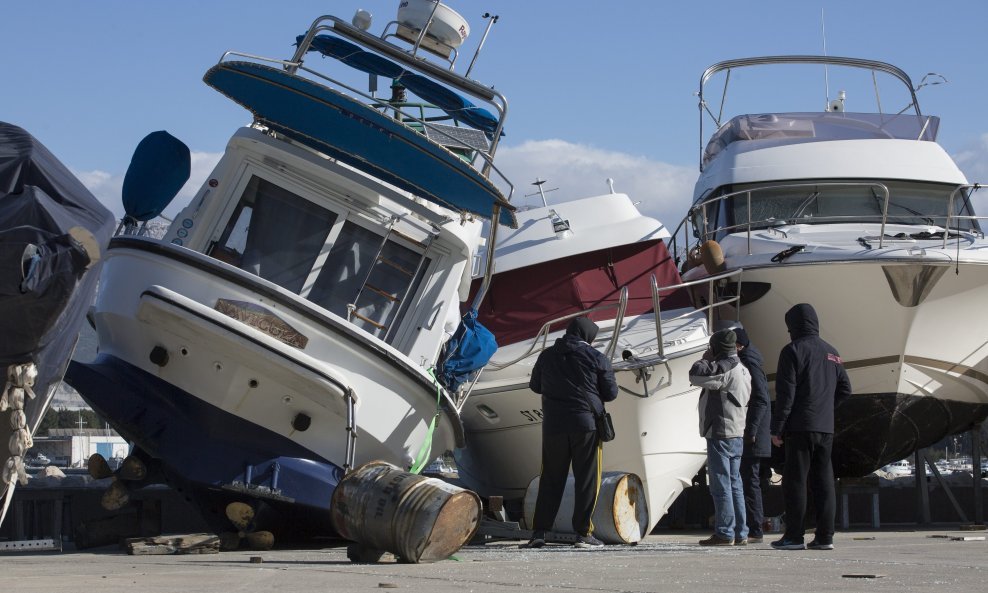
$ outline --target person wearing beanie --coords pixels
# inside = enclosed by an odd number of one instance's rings
[[[731,328],[715,332],[710,340],[710,346],[701,359],[692,365],[689,374],[691,384],[702,388],[699,400],[700,434],[707,442],[707,471],[714,508],[714,534],[698,543],[703,546],[747,545],[748,530],[740,469],[747,407],[751,390],[751,375],[739,359],[736,346],[738,336]]]
[[[785,461],[783,473],[783,493],[786,518],[786,531],[782,538],[771,543],[775,549],[794,550],[805,549],[832,550],[835,527],[836,496],[831,456],[833,442],[835,406],[851,395],[851,386],[838,351],[819,336],[819,319],[811,304],[802,303],[792,306],[784,317],[791,340],[780,352],[775,384],[776,400],[771,427],[772,445],[785,448]],[[816,513],[815,537],[809,544],[804,544],[804,523],[807,500],[807,484],[812,489]]]
[[[561,503],[569,469],[572,464],[575,486],[572,524],[579,537],[574,545],[581,548],[599,547],[604,544],[593,535],[592,515],[600,486],[602,445],[597,435],[596,417],[604,413],[604,403],[616,399],[618,390],[610,360],[591,345],[598,332],[598,326],[586,317],[577,317],[571,321],[564,336],[540,354],[533,368],[529,386],[532,391],[542,396],[542,468],[533,521],[533,535],[529,542],[521,547],[538,548],[546,545],[545,532],[551,530]]]
[[[745,501],[749,543],[762,543],[763,539],[762,525],[764,518],[761,484],[763,470],[769,470],[769,460],[771,456],[770,422],[771,418],[771,401],[767,378],[762,367],[763,357],[759,350],[751,343],[746,331],[738,322],[733,329],[737,338],[737,350],[740,361],[748,370],[751,376],[751,392],[746,415],[740,471]]]

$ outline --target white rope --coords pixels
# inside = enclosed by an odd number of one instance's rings
[[[24,453],[33,446],[33,439],[27,424],[27,420],[24,410],[25,396],[33,400],[36,396],[33,389],[38,372],[34,362],[8,366],[6,383],[0,398],[0,413],[10,411],[9,420],[12,431],[8,444],[10,455],[4,464],[0,474],[0,484],[4,485],[5,495],[2,511],[0,509],[0,524],[2,524],[10,505],[16,484],[26,485],[28,481],[24,461]]]

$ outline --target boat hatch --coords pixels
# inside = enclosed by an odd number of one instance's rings
[[[432,260],[427,254],[431,238],[422,243],[403,236],[394,229],[395,221],[384,227],[368,224],[358,217],[344,215],[322,207],[256,175],[250,178],[237,206],[219,238],[207,251],[209,255],[272,282],[349,321],[379,338],[391,343],[415,293],[423,280]],[[285,228],[294,229],[292,241],[285,241]]]

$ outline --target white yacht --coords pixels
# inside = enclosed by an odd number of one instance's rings
[[[612,359],[620,390],[617,400],[606,405],[615,423],[617,438],[603,447],[603,471],[631,472],[641,478],[648,507],[642,536],[650,531],[705,463],[706,442],[698,435],[698,389],[689,384],[688,370],[709,344],[711,307],[694,310],[664,241],[670,234],[659,221],[641,214],[626,193],[611,193],[518,211],[519,229],[504,231],[497,242],[494,277],[480,309],[479,320],[497,336],[499,349],[478,379],[462,412],[468,446],[455,452],[460,480],[483,496],[503,496],[510,511],[512,502],[523,498],[531,481],[541,473],[541,398],[527,387],[539,352],[562,336],[570,319],[586,314],[602,328],[594,345]],[[695,288],[711,291],[712,283],[702,279]],[[740,278],[737,272],[722,281]]]
[[[290,536],[332,533],[328,501],[346,470],[375,459],[417,472],[437,456],[464,443],[459,401],[436,381],[434,371],[450,327],[455,328],[472,279],[472,263],[482,247],[482,218],[514,225],[513,208],[491,179],[494,155],[504,124],[506,101],[496,90],[452,71],[461,39],[467,23],[447,6],[428,1],[424,15],[401,10],[380,36],[366,32],[371,16],[360,10],[351,22],[323,15],[298,37],[296,54],[281,60],[228,51],[205,75],[204,82],[250,111],[254,122],[234,133],[220,162],[160,241],[136,233],[118,235],[109,246],[94,312],[100,355],[93,362],[72,365],[68,379],[95,410],[136,446],[147,476],[162,475],[195,502],[218,531],[232,529],[225,515],[235,502],[252,506],[255,527]],[[358,80],[387,81],[391,98],[360,91],[346,81],[355,73]]]
[[[914,469],[911,462],[905,459],[890,463],[880,468],[887,473],[892,475],[899,476],[914,475]]]
[[[821,336],[840,351],[855,394],[838,409],[834,457],[838,475],[864,475],[948,435],[969,429],[988,415],[988,322],[981,310],[988,296],[988,245],[973,207],[980,185],[970,183],[936,140],[939,118],[921,113],[914,84],[903,70],[885,63],[862,59],[819,56],[777,56],[724,61],[707,68],[700,80],[701,141],[704,121],[711,118],[716,129],[701,152],[701,170],[683,235],[676,233],[679,250],[692,242],[683,278],[697,279],[726,270],[744,269],[740,316],[754,344],[765,354],[768,379],[774,379],[778,353],[789,340],[783,316],[793,304],[811,303],[820,315]],[[794,92],[820,89],[820,111],[756,112],[729,117],[725,112],[735,80],[753,80],[755,66],[785,70],[783,81],[805,82],[802,88],[779,87],[769,96],[757,94],[761,100],[785,101]],[[859,80],[874,97],[874,107],[858,107],[870,99],[842,91],[824,101],[825,80],[834,86]],[[815,69],[813,80],[796,76],[798,66]],[[711,80],[723,80],[723,88],[708,89]],[[737,284],[724,289],[737,294]],[[680,242],[689,229],[693,237]]]

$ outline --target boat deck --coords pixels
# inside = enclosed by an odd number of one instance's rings
[[[766,543],[739,548],[702,548],[695,543],[708,532],[668,531],[653,535],[637,546],[609,546],[591,551],[551,545],[540,550],[520,550],[514,541],[465,547],[452,560],[422,565],[396,564],[386,556],[382,563],[358,565],[348,562],[345,547],[318,549],[175,556],[128,556],[114,548],[96,552],[47,554],[7,554],[3,559],[5,583],[19,593],[77,592],[81,586],[97,585],[103,592],[211,591],[256,590],[301,591],[368,591],[392,588],[439,593],[474,590],[488,592],[557,589],[576,591],[684,591],[688,592],[795,591],[886,591],[907,592],[983,590],[988,574],[988,541],[964,541],[951,538],[984,537],[985,531],[952,531],[941,527],[912,531],[855,531],[838,533],[833,551],[776,551]]]

